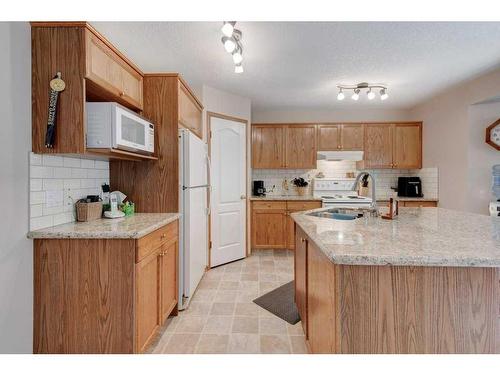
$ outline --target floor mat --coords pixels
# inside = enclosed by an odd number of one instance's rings
[[[293,325],[300,321],[300,317],[294,300],[294,281],[291,281],[257,298],[253,302],[282,319]]]

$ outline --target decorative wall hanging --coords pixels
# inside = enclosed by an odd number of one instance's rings
[[[486,137],[485,142],[496,149],[496,150],[500,151],[500,119],[498,119],[486,129]]]
[[[48,118],[46,135],[45,140],[45,146],[48,148],[53,148],[54,146],[56,129],[56,125],[57,105],[59,93],[65,89],[65,83],[61,77],[61,72],[57,72],[57,73],[54,77],[50,82],[50,91],[48,113]]]

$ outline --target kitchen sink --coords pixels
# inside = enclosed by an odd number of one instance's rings
[[[363,217],[369,211],[360,209],[348,208],[331,208],[326,210],[320,211],[312,212],[306,215],[317,217],[333,219],[338,220],[354,220]]]

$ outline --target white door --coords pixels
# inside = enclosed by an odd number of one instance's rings
[[[212,188],[211,197],[211,239],[212,243],[211,254],[211,267],[246,257],[246,131],[245,124],[235,121],[211,117],[211,156],[212,166],[210,176],[210,180]]]

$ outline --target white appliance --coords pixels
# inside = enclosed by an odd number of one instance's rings
[[[190,299],[197,287],[206,269],[208,262],[208,217],[210,209],[207,205],[210,188],[208,181],[210,161],[208,155],[207,144],[187,130],[183,129],[179,131],[179,182],[180,211],[179,262],[179,302],[178,306],[180,310],[184,309],[189,305]]]
[[[368,197],[359,196],[357,192],[352,190],[355,179],[353,178],[340,179],[326,178],[316,178],[313,182],[313,196],[317,198],[321,198],[323,207],[343,207],[364,208],[368,208],[372,203],[372,199]]]
[[[88,148],[111,148],[143,153],[154,153],[154,125],[148,120],[115,102],[86,102],[86,136]]]
[[[359,161],[363,160],[363,151],[317,151],[317,160],[339,161],[344,160]]]

